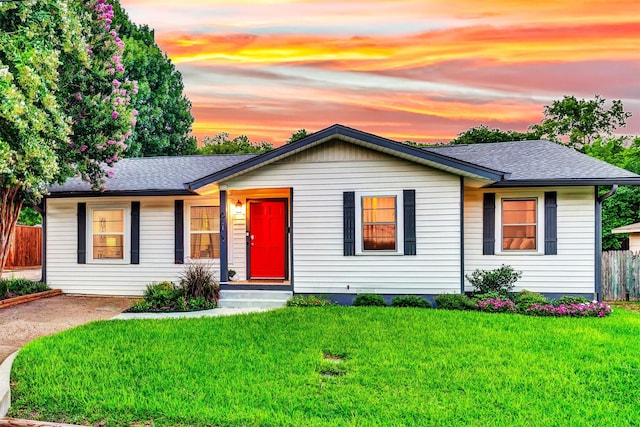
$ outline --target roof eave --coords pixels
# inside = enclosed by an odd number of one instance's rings
[[[521,187],[541,187],[564,186],[594,186],[623,185],[640,185],[640,177],[636,178],[632,177],[626,177],[622,178],[576,178],[548,179],[514,180],[507,180],[493,183],[486,186],[486,188],[498,188]]]
[[[69,198],[92,197],[121,197],[164,196],[185,196],[198,195],[189,189],[150,190],[148,189],[142,189],[138,190],[94,191],[67,191],[51,192],[45,196],[48,198]]]

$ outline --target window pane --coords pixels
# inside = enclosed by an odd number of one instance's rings
[[[395,197],[362,197],[363,211],[363,223],[377,223],[382,222],[391,223],[395,223]]]
[[[220,237],[219,233],[192,233],[190,236],[190,254],[191,258],[196,258],[198,259],[203,258],[216,259],[220,257]]]
[[[123,235],[112,235],[106,234],[104,235],[93,235],[93,259],[123,259],[124,255]]]
[[[396,228],[395,224],[379,224],[377,225],[363,225],[363,250],[396,250]]]
[[[219,221],[219,207],[209,206],[197,206],[191,207],[190,226],[191,231],[219,231],[220,226]]]
[[[536,224],[536,213],[535,209],[533,210],[505,210],[503,214],[503,224]]]
[[[93,210],[93,233],[122,233],[124,230],[124,209],[118,209],[116,210]]]
[[[536,250],[536,228],[535,224],[530,226],[503,226],[503,250]]]

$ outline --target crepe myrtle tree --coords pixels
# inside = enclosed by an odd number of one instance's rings
[[[112,173],[109,167],[119,160],[135,122],[135,112],[130,105],[132,96],[137,91],[135,82],[127,80],[120,59],[125,46],[112,26],[113,8],[104,0],[27,0],[19,2],[0,2],[0,202],[0,275],[6,261],[11,239],[22,205],[36,205],[51,184],[64,182],[68,177],[79,176],[97,190]]]

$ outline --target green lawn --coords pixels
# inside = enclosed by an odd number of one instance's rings
[[[395,426],[410,425],[475,426],[640,425],[640,314],[618,309],[608,318],[538,318],[526,316],[416,309],[330,307],[324,308],[288,309],[235,317],[171,320],[105,321],[90,324],[32,342],[21,350],[14,364],[12,416],[57,421],[111,425],[149,424],[156,425],[285,426]],[[345,358],[340,362],[325,359],[326,354]]]

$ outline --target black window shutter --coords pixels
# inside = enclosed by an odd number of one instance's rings
[[[86,264],[86,203],[78,203],[77,206],[77,264]]]
[[[174,245],[175,249],[174,264],[184,264],[184,204],[183,200],[175,200],[174,210],[175,220],[175,241]]]
[[[484,193],[483,206],[483,255],[495,255],[495,193]]]
[[[404,226],[404,255],[416,255],[416,221],[415,198],[415,190],[403,190],[403,204]]]
[[[140,201],[132,201],[131,204],[131,245],[130,264],[139,264],[140,242]]]
[[[544,213],[545,233],[545,255],[557,255],[557,192],[545,192],[545,209]]]
[[[344,256],[351,256],[355,255],[355,229],[356,225],[355,216],[355,192],[343,192],[343,231],[344,235],[343,239],[344,251]]]

